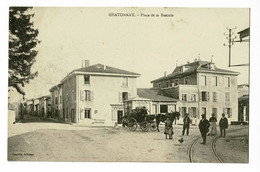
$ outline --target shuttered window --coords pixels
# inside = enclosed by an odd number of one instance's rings
[[[217,92],[213,92],[212,95],[213,93],[213,102],[217,102]]]

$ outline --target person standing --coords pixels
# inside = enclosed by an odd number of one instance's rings
[[[204,142],[200,143],[205,145],[206,143],[206,138],[207,134],[209,131],[210,124],[208,120],[206,119],[206,115],[204,114],[201,115],[202,119],[200,121],[199,126],[199,130],[200,130],[203,141]]]
[[[173,133],[174,135],[173,130],[173,126],[172,128],[173,121],[168,115],[165,121],[165,128],[164,133],[166,137],[167,140],[167,135],[169,135],[169,139],[172,139]]]
[[[207,135],[216,135],[217,133],[216,124],[217,120],[214,113],[212,113],[212,116],[209,120],[211,127],[210,133]]]
[[[222,117],[219,122],[220,130],[220,136],[223,137],[221,136],[225,137],[226,135],[226,130],[228,127],[228,122],[227,118],[226,118],[224,113],[222,113]]]
[[[187,137],[189,134],[189,129],[191,121],[189,117],[189,114],[187,113],[186,112],[185,117],[183,120],[183,128],[182,135],[186,134],[185,133],[185,130],[187,130]]]

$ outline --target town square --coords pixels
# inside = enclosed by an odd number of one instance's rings
[[[196,163],[249,163],[249,78],[250,12],[249,8],[112,8],[68,7],[9,7],[9,58],[8,81],[8,161],[109,162],[153,162]]]

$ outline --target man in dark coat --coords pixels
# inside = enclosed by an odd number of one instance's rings
[[[200,143],[205,145],[206,143],[206,138],[207,134],[209,131],[210,124],[208,120],[206,119],[206,115],[204,114],[200,115],[202,116],[202,120],[201,118],[199,125],[199,130],[200,130],[203,141],[204,142]]]
[[[222,113],[222,117],[219,122],[220,130],[221,135],[219,136],[223,137],[221,136],[225,137],[226,135],[226,130],[228,127],[228,122],[227,118],[226,118],[224,113]]]
[[[189,135],[189,129],[191,121],[189,117],[189,114],[187,113],[186,112],[185,117],[183,120],[183,128],[182,135],[186,134],[185,133],[186,128],[187,130],[187,135]]]

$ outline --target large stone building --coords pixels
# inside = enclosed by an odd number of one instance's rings
[[[192,123],[197,124],[199,121],[201,114],[206,114],[206,118],[210,117],[212,113],[216,114],[218,121],[221,117],[221,113],[225,113],[230,123],[232,121],[238,121],[238,107],[237,76],[239,73],[231,71],[218,68],[213,62],[201,61],[199,60],[194,62],[185,64],[186,65],[177,66],[171,74],[162,77],[152,81],[151,82],[154,88],[159,88],[163,91],[175,98],[179,99],[177,104],[178,110],[183,118],[185,113],[189,113],[192,120]]]
[[[52,102],[52,114],[58,116],[61,120],[74,123],[79,123],[88,125],[94,123],[103,123],[106,125],[114,125],[114,123],[118,121],[118,117],[122,116],[124,108],[122,102],[130,97],[136,97],[137,95],[136,81],[140,74],[123,70],[100,64],[93,65],[89,66],[87,61],[85,67],[74,70],[67,75],[58,85],[53,87],[50,89]]]

